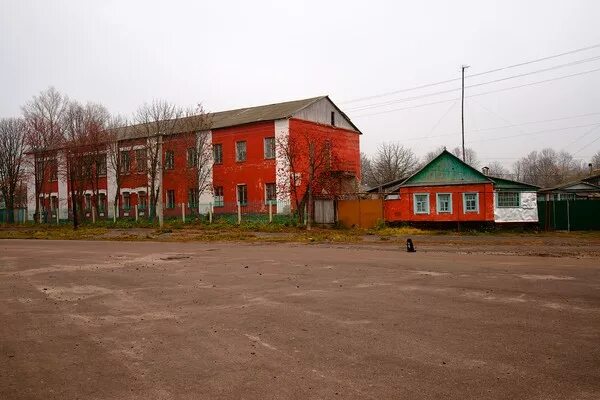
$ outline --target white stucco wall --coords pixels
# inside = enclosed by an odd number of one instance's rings
[[[23,167],[24,171],[24,176],[26,181],[27,199],[27,220],[33,221],[34,217],[35,210],[36,204],[35,184],[34,165],[34,157],[31,153],[26,156],[26,160]]]
[[[287,119],[275,120],[276,161],[276,177],[277,199],[277,214],[290,214],[290,208],[291,198],[290,191],[290,168],[289,163],[282,150],[282,145],[286,144],[289,138],[289,120]]]
[[[68,209],[69,203],[68,199],[67,178],[67,168],[66,157],[65,152],[61,151],[57,155],[58,179],[58,198],[59,206],[58,210],[59,214],[59,219],[68,219]]]
[[[520,192],[520,207],[511,208],[507,207],[498,207],[497,196],[497,191],[494,194],[494,219],[496,223],[519,222],[538,222],[537,193],[535,192]]]
[[[204,151],[204,154],[199,155],[200,167],[201,169],[200,176],[206,176],[207,182],[202,183],[199,179],[199,190],[198,209],[199,213],[205,214],[209,212],[210,206],[214,201],[213,192],[213,165],[214,161],[212,147],[212,130],[197,133],[197,137],[198,143],[196,147]],[[201,138],[201,135],[207,135],[207,138]],[[205,141],[205,145],[201,146],[203,141]]]

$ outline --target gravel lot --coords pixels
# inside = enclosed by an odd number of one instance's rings
[[[451,245],[437,253],[434,247],[410,255],[395,245],[339,245],[1,240],[0,250],[0,399],[481,399],[600,399],[600,263],[596,257],[575,257],[565,248],[564,257],[522,256],[477,252],[478,239],[464,239],[468,252]]]

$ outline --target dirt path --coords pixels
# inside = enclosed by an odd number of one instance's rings
[[[596,258],[540,257],[435,252],[436,242],[417,241],[419,252],[411,255],[390,245],[334,245],[1,240],[0,247],[0,399],[16,399],[458,399],[600,399],[600,265]],[[464,247],[483,245],[475,240],[464,239]]]

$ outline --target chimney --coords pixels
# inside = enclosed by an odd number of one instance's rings
[[[485,166],[482,169],[482,173],[487,176],[488,176],[489,172],[489,167]]]

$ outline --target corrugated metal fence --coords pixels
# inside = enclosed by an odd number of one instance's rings
[[[337,200],[337,216],[339,223],[346,227],[350,227],[371,228],[382,222],[384,218],[383,214],[384,204],[384,199],[356,199],[352,200]]]
[[[540,228],[547,230],[600,230],[600,201],[596,200],[564,200],[554,201],[542,201],[538,202],[538,212]]]

